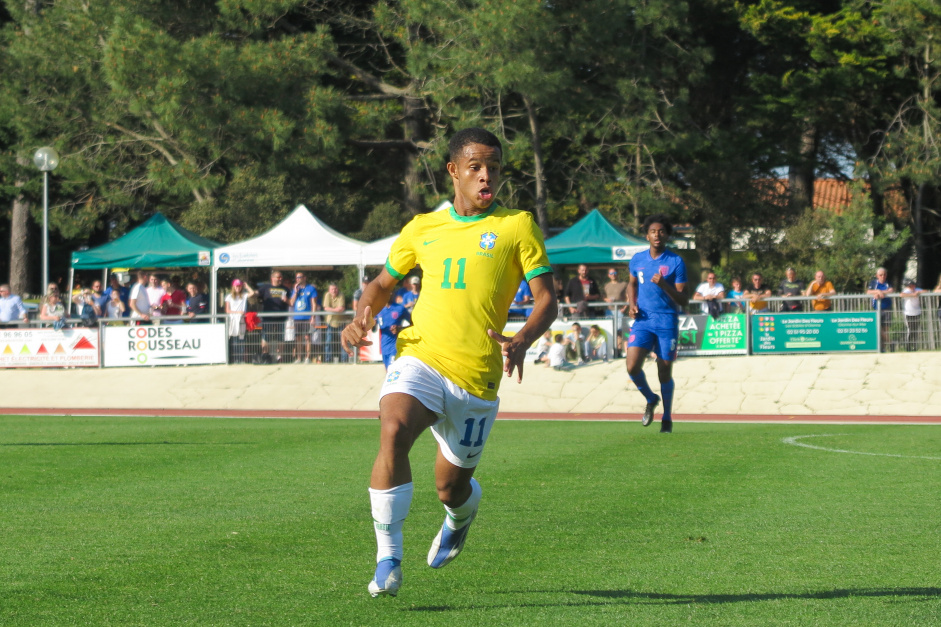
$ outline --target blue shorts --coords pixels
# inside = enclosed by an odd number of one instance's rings
[[[638,347],[649,351],[652,350],[657,357],[665,361],[673,361],[677,360],[678,336],[678,328],[651,328],[646,326],[641,322],[636,322],[631,329],[628,341],[628,347]]]

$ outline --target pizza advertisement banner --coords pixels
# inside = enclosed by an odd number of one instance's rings
[[[99,341],[98,329],[72,328],[57,330],[46,328],[0,329],[0,367],[12,368],[51,367],[100,367]]]

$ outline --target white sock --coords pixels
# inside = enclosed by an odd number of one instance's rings
[[[455,531],[464,527],[470,522],[470,518],[477,508],[482,498],[482,490],[480,485],[475,478],[471,478],[470,482],[472,490],[471,495],[465,503],[455,508],[451,508],[446,505],[444,507],[447,514],[445,522],[450,529]]]
[[[413,484],[412,482],[385,490],[377,490],[369,488],[372,513],[377,541],[377,563],[385,558],[392,557],[401,561],[403,557],[403,527],[404,521],[408,514],[413,494]]]

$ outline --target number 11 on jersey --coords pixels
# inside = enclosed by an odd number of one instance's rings
[[[464,282],[464,278],[466,262],[466,258],[461,258],[456,260],[457,272],[457,277],[456,282],[452,285],[451,280],[452,258],[448,258],[444,260],[444,280],[441,284],[441,289],[466,289],[466,285]]]

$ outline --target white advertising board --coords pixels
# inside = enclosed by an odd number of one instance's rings
[[[225,325],[221,324],[163,324],[150,326],[104,327],[104,338],[103,367],[124,367],[211,364],[226,363],[227,336]]]
[[[0,329],[0,367],[99,367],[99,334],[97,329],[69,328],[58,331],[48,328]]]

